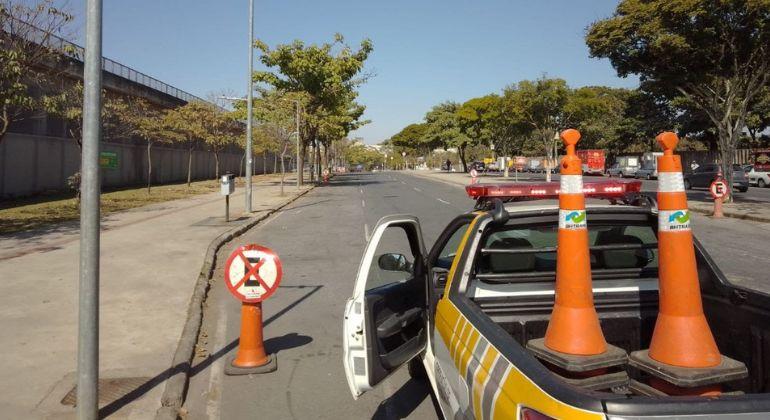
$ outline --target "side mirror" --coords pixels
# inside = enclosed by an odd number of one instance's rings
[[[404,255],[395,253],[387,253],[381,255],[378,259],[378,265],[380,269],[387,271],[394,271],[411,272],[412,268],[412,264],[408,261]]]

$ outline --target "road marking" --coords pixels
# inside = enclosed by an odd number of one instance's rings
[[[451,203],[440,198],[437,198],[437,200],[445,204],[451,205]]]
[[[405,185],[406,185],[406,182],[402,181],[400,182]]]
[[[418,192],[422,192],[422,190],[416,187],[413,187],[414,190]]]
[[[295,214],[299,214],[304,210],[300,209],[296,211]]]
[[[209,419],[220,419],[221,396],[223,389],[222,381],[224,368],[225,357],[220,357],[210,366],[210,374],[208,396],[206,406],[206,412]],[[213,343],[212,352],[216,352],[225,347],[226,335],[226,325],[227,317],[225,309],[224,301],[220,301],[218,318],[215,332],[216,336]]]
[[[359,188],[359,191],[362,195],[363,193],[363,189],[361,188]]]
[[[361,203],[362,207],[365,207],[365,200],[361,200]]]
[[[370,235],[369,232],[369,228],[368,224],[365,223],[364,226],[365,239],[367,243],[369,240]]]

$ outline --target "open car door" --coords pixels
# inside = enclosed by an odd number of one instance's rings
[[[344,366],[347,380],[354,398],[373,388],[391,373],[424,350],[426,341],[426,280],[425,253],[418,219],[413,216],[395,215],[384,217],[378,222],[366,247],[356,278],[353,295],[346,303],[343,322],[343,336]]]

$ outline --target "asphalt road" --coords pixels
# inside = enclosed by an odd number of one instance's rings
[[[267,375],[248,377],[230,377],[223,374],[225,359],[235,353],[239,328],[240,305],[224,288],[221,264],[217,268],[207,304],[199,348],[185,408],[190,419],[246,419],[255,418],[286,419],[437,418],[433,398],[425,385],[410,379],[405,369],[399,370],[376,389],[354,401],[349,393],[342,366],[341,322],[344,303],[351,293],[355,274],[368,236],[381,216],[399,213],[414,214],[420,218],[428,249],[448,222],[459,213],[470,209],[473,203],[459,186],[397,172],[338,176],[328,187],[317,188],[224,249],[218,257],[220,263],[238,244],[255,243],[271,247],[281,256],[285,276],[278,291],[264,304],[265,342],[267,350],[278,354],[278,371]],[[716,220],[697,215],[694,220],[694,231],[730,278],[737,283],[770,292],[764,249],[770,238],[770,225],[730,219]]]

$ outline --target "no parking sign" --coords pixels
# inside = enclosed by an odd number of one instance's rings
[[[253,244],[239,246],[229,257],[225,266],[225,283],[228,289],[237,299],[247,303],[256,303],[261,302],[271,296],[279,286],[282,276],[282,264],[276,253],[268,248]]]

